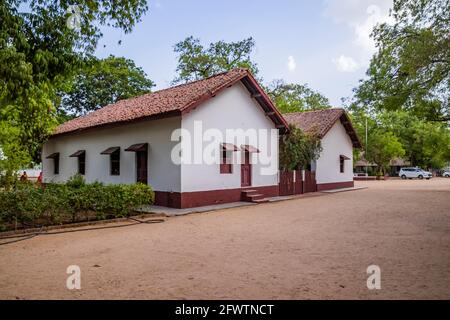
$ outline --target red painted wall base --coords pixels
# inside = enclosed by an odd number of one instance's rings
[[[190,208],[210,205],[235,202],[241,201],[241,191],[247,189],[256,190],[266,197],[274,197],[279,195],[279,187],[277,184],[272,186],[254,187],[233,189],[213,190],[208,191],[188,192],[178,193],[180,192],[171,192],[155,191],[155,205],[177,208]]]
[[[323,191],[337,189],[346,188],[350,188],[354,187],[354,181],[348,181],[346,182],[327,183],[321,184],[317,184],[317,191]]]

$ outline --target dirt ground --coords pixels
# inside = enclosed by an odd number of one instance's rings
[[[7,299],[267,299],[450,299],[450,179],[436,179],[429,181],[404,181],[398,180],[358,182],[356,186],[368,186],[368,189],[305,198],[255,206],[170,218],[163,223],[104,230],[42,236],[0,247],[0,298]],[[66,267],[77,264],[81,269],[81,290],[67,290],[66,285]],[[381,290],[368,290],[366,285],[368,265],[377,264],[381,269]]]

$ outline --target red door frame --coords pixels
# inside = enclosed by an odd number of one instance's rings
[[[244,151],[244,158],[241,164],[241,187],[247,187],[251,186],[252,177],[251,176],[251,169],[252,171],[250,160],[250,154],[248,151]]]

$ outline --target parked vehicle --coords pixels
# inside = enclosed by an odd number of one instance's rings
[[[424,178],[428,180],[432,178],[432,173],[421,169],[422,168],[401,168],[399,175],[402,179],[414,179],[412,178],[424,179]]]
[[[447,170],[443,172],[442,176],[446,178],[450,178],[450,170]]]

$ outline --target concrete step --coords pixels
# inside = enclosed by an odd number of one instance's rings
[[[249,194],[251,195],[247,195],[247,198],[252,201],[255,200],[263,199],[264,197],[264,195],[262,194]]]

